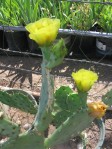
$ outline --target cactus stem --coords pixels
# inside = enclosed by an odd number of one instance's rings
[[[38,131],[45,131],[48,127],[49,123],[50,123],[52,118],[51,113],[53,106],[52,107],[54,96],[54,82],[53,77],[50,73],[51,70],[46,68],[46,61],[43,56],[43,62],[41,66],[42,70],[42,85],[40,97],[40,101],[37,115],[35,120],[35,124],[34,125]]]
[[[87,107],[87,97],[88,93],[86,92],[82,92],[78,90],[78,94],[82,103],[83,107]]]

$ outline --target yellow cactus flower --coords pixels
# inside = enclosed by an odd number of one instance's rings
[[[75,73],[73,71],[72,76],[73,78],[79,91],[86,92],[90,90],[92,86],[95,82],[96,80],[97,82],[98,76],[95,72],[83,69],[80,69],[79,71]]]
[[[26,30],[29,31],[30,34],[29,35],[30,39],[34,40],[37,43],[41,46],[48,45],[55,40],[58,33],[58,31],[60,27],[60,21],[61,20],[57,19],[43,18],[33,23],[31,23],[26,26]]]
[[[88,106],[90,115],[94,117],[95,118],[100,118],[104,116],[107,108],[109,107],[101,101],[93,101],[95,102],[91,102],[87,104]]]

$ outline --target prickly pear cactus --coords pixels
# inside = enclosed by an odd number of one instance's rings
[[[69,86],[61,86],[57,91],[56,89],[55,98],[54,109],[53,113],[54,119],[53,121],[54,123],[57,127],[63,122],[70,116],[75,112],[76,112],[81,109],[82,109],[83,106],[82,101],[84,99],[79,99],[81,98],[77,95],[79,94],[73,93],[73,92],[70,88]]]
[[[1,149],[46,149],[51,148],[58,144],[60,144],[66,141],[72,137],[74,137],[78,135],[89,126],[94,119],[93,117],[89,115],[88,111],[87,102],[87,93],[88,89],[90,89],[92,84],[97,80],[97,75],[94,77],[93,73],[88,73],[90,78],[89,83],[88,84],[87,78],[85,82],[85,76],[83,82],[81,83],[82,77],[81,79],[81,74],[77,81],[79,85],[83,85],[79,89],[78,94],[73,93],[73,91],[68,87],[63,86],[58,89],[55,94],[55,99],[54,96],[54,79],[51,73],[52,68],[61,64],[67,52],[64,41],[61,39],[58,43],[54,44],[53,42],[56,38],[56,36],[60,27],[60,22],[58,19],[54,20],[50,20],[44,17],[42,20],[30,24],[26,27],[30,34],[31,39],[32,39],[38,43],[42,51],[43,56],[42,69],[42,85],[38,110],[35,120],[31,129],[26,132],[22,134],[19,134],[19,127],[7,120],[1,117],[0,130],[1,136],[7,135],[6,136],[10,137],[7,143],[3,144]],[[0,101],[3,103],[30,113],[35,114],[37,110],[37,106],[36,108],[35,105],[26,94],[19,92],[18,94],[17,92],[13,94],[9,92],[0,92]],[[51,135],[46,138],[44,134],[52,120],[57,128]],[[104,98],[104,100],[110,102],[111,97],[110,97],[109,92]],[[106,98],[109,97],[109,100]],[[12,139],[13,137],[14,135],[14,139]],[[53,29],[53,33],[52,30],[50,30]]]
[[[92,122],[94,118],[90,117],[88,114],[88,113],[87,109],[82,109],[78,111],[73,113],[73,114],[66,119],[67,120],[63,122],[56,130],[56,131],[45,140],[45,145],[48,147],[52,147],[58,144],[60,144],[68,140],[72,137],[76,137],[78,135],[84,130],[88,127],[89,127]]]
[[[78,108],[79,110],[82,105],[82,103],[80,97],[79,98],[78,94],[74,93],[69,86],[61,86],[57,91],[56,89],[55,98],[55,104],[57,104],[57,106],[61,108],[61,109],[67,111],[65,110],[72,112],[72,113],[76,111],[77,111]]]
[[[43,57],[42,70],[42,85],[40,99],[39,105],[38,112],[36,116],[35,121],[31,130],[28,132],[24,134],[18,136],[18,138],[11,142],[7,144],[4,144],[3,148],[2,149],[26,149],[46,149],[50,147],[45,146],[44,135],[43,137],[44,132],[49,126],[49,125],[52,120],[52,113],[54,101],[54,84],[53,77],[50,73],[52,68],[53,68],[61,63],[62,63],[63,60],[67,50],[63,41],[64,40],[60,40],[57,44],[50,47],[46,47],[42,48]],[[34,106],[30,100],[25,95],[21,93],[17,93],[11,94],[7,92],[0,92],[0,101],[3,103],[13,107],[18,108],[26,112],[29,112],[35,114],[36,110]]]
[[[14,149],[14,148],[18,149],[22,148],[20,149],[45,149],[44,144],[44,139],[43,134],[38,133],[36,129],[34,130],[30,129],[30,130],[22,134],[20,134],[20,127],[9,120],[5,117],[4,116],[1,111],[0,124],[0,139],[5,138],[7,139],[7,141],[1,144],[0,148],[3,149]],[[29,112],[34,114],[37,111],[35,106],[34,101],[31,101],[31,97],[26,92],[19,90],[9,90],[6,92],[0,92],[0,98],[2,102],[3,103],[13,107],[18,108],[26,112]],[[27,105],[28,103],[28,107]]]
[[[31,100],[31,97],[27,96],[29,95],[20,90],[16,91],[18,90],[13,90],[12,93],[8,91],[0,91],[0,102],[2,102],[2,103],[7,105],[11,107],[17,108],[25,112],[28,112],[32,114],[36,114],[37,110],[36,107],[37,109],[37,107],[33,100]]]
[[[112,106],[112,90],[111,90],[105,94],[102,98],[102,101],[106,104],[110,106]]]
[[[54,101],[54,79],[53,75],[50,74],[51,70],[56,66],[57,66],[62,63],[62,62],[64,58],[67,53],[67,48],[66,50],[65,44],[63,39],[61,39],[57,42],[59,43],[53,44],[53,43],[49,46],[43,47],[45,46],[41,47],[41,48],[43,56],[43,61],[41,66],[42,70],[42,85],[40,99],[39,107],[36,121],[35,122],[35,128],[36,126],[39,131],[45,131],[48,127],[50,123],[52,120],[52,112]]]
[[[2,111],[0,113],[0,138],[2,139],[6,138],[7,139],[7,143],[8,142],[13,139],[14,139],[19,135],[20,131],[20,127],[16,124],[12,122],[9,120],[7,120],[9,119],[5,117]],[[1,144],[0,146],[2,146]]]
[[[30,132],[28,132],[24,134],[17,136],[19,137],[15,140],[13,140],[9,143],[3,145],[2,148],[3,149],[45,149],[44,144],[44,138],[41,134],[39,135],[38,136],[38,132],[32,131]]]

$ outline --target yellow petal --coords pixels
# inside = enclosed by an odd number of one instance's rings
[[[90,115],[96,118],[100,118],[104,116],[107,108],[109,107],[101,101],[93,101],[95,102],[91,102],[87,104],[89,109],[89,113],[92,114]]]
[[[81,82],[81,86],[83,91],[87,91],[90,90],[91,86],[91,84],[88,80],[84,80]]]
[[[30,23],[30,24],[26,26],[26,28],[30,33],[29,37],[35,41],[40,45],[42,46],[48,44],[49,44],[55,40],[58,33],[58,30],[60,26],[60,20],[58,19],[51,19],[47,18],[43,18],[33,23]]]
[[[85,92],[89,90],[90,90],[90,89],[95,82],[96,80],[97,82],[98,76],[98,75],[94,72],[84,69],[80,69],[79,71],[75,73],[73,71],[72,76],[75,82],[77,87],[80,91],[84,91]]]

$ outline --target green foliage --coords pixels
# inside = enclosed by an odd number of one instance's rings
[[[2,1],[1,3],[0,12],[0,23],[3,25],[18,26],[24,25],[23,24],[23,20],[22,22],[21,16],[20,9],[17,4],[16,1],[4,0],[6,1]]]
[[[20,10],[21,17],[24,22],[24,26],[25,25],[29,23],[34,22],[40,19],[41,12],[40,11],[40,5],[42,1],[43,0],[16,0],[16,2]]]
[[[5,25],[16,26],[23,26],[31,22],[33,22],[37,21],[40,17],[40,3],[42,0],[15,0],[13,1],[7,0],[1,2],[0,13],[0,20],[1,24]]]
[[[90,6],[92,10],[94,21],[94,22],[98,22],[99,17],[102,10],[104,6],[105,5],[99,4],[101,3],[97,4],[91,3]],[[97,2],[104,2],[101,0],[97,0]],[[92,2],[93,0],[90,1]]]
[[[105,32],[112,33],[112,6],[106,5],[105,5],[102,10],[99,17],[98,24],[102,27]]]
[[[29,96],[22,93],[19,91],[15,93],[11,94],[7,92],[0,91],[0,102],[2,102],[2,103],[10,106],[11,107],[17,108],[23,111],[28,112],[32,114],[36,114],[37,110],[33,100],[32,100],[28,97]]]
[[[111,5],[96,4],[92,3],[94,4],[91,4],[91,8],[93,12],[93,16],[96,23],[98,23],[101,28],[102,28],[104,32],[112,33],[112,25],[111,27],[112,19],[112,9]],[[105,1],[101,0],[98,0],[98,2],[108,2],[108,0],[103,0]],[[112,0],[109,1],[112,2]]]
[[[43,1],[41,5],[41,17],[45,17],[56,18],[60,19],[61,24],[61,28],[67,28],[70,23],[70,13],[71,15],[70,9],[72,5],[72,1],[71,3],[66,1],[49,0],[48,0],[44,1]]]
[[[107,6],[96,4],[90,4],[76,3],[64,1],[45,0],[47,1],[39,0],[17,0],[13,1],[7,0],[4,1],[2,0],[0,6],[0,24],[4,25],[23,26],[29,23],[34,22],[40,19],[41,18],[46,17],[55,18],[59,18],[61,22],[61,28],[70,28],[81,30],[89,30],[95,22],[98,22],[104,30],[104,31],[109,32],[111,32],[112,30],[110,23],[111,25],[111,17],[112,19],[111,13],[112,15],[111,10],[112,12],[111,6]],[[98,0],[99,2],[102,0]]]
[[[0,20],[1,24],[6,25],[21,26],[21,25],[23,26],[29,23],[34,22],[40,19],[41,18],[46,17],[55,18],[59,18],[61,21],[61,26],[62,28],[66,28],[70,21],[70,16],[69,18],[70,12],[70,8],[72,4],[72,3],[65,2],[61,1],[47,0],[46,1],[40,0],[11,0],[13,1],[7,0],[4,1],[2,0],[0,10]]]
[[[112,11],[111,6],[107,5],[96,4],[90,3],[92,4],[82,3],[77,3],[64,1],[48,0],[45,1],[41,0],[11,0],[13,1],[7,0],[1,0],[0,7],[0,24],[4,25],[17,26],[24,26],[29,23],[34,22],[40,19],[41,18],[46,17],[55,18],[59,18],[61,22],[61,28],[69,28],[81,30],[89,30],[93,25],[93,24],[97,22],[104,30],[106,32],[112,32],[111,21],[112,23]],[[97,1],[99,2],[103,2],[105,1],[99,0]]]
[[[73,29],[78,30],[76,29],[81,30],[89,30],[92,26],[94,23],[94,19],[93,12],[90,6],[90,4],[86,4],[80,3],[76,4],[78,3],[75,4],[75,2],[71,8],[71,16],[70,23]]]

